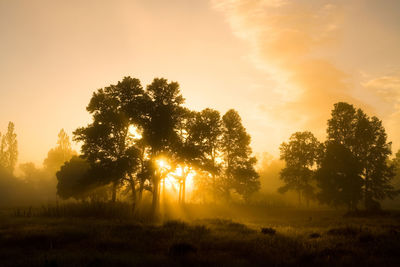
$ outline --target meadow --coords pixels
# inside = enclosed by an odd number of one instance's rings
[[[0,213],[0,266],[183,266],[246,266],[250,265],[267,266],[302,266],[319,265],[342,266],[400,266],[400,213],[394,211],[371,215],[363,213],[349,214],[342,210],[279,208],[268,208],[261,206],[232,205],[226,206],[189,204],[182,208],[175,208],[175,213],[167,212],[156,220],[147,215],[145,207],[141,212],[131,214],[128,204],[122,203],[111,204],[103,203],[71,203],[58,205],[34,208],[16,208],[2,209]]]

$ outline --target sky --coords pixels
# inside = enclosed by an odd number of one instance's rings
[[[63,127],[70,136],[75,129],[90,122],[90,117],[85,109],[94,90],[116,83],[125,76],[139,78],[144,86],[157,76],[179,82],[187,107],[198,110],[208,107],[224,112],[231,108],[238,110],[251,137],[254,153],[266,152],[279,157],[279,145],[297,131],[311,130],[322,142],[325,137],[326,123],[335,102],[346,101],[381,119],[393,144],[393,151],[400,149],[400,1],[396,0],[218,0],[133,0],[129,1],[81,0],[64,1],[48,0],[0,0],[0,130],[3,134],[9,121],[15,122],[19,148],[19,163],[32,161],[40,165],[50,149],[56,145],[58,131]]]

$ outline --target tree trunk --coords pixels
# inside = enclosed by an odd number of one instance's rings
[[[181,201],[183,205],[185,202],[185,198],[186,182],[186,177],[184,177],[184,179],[182,181],[182,197],[181,195],[182,200]]]
[[[166,178],[165,178],[161,181],[163,181],[162,186],[163,184],[162,189],[162,194],[163,200],[162,200],[164,204],[166,200],[166,190],[165,192],[166,185],[165,187],[166,182]]]
[[[178,202],[180,205],[181,201],[182,197],[181,198],[182,194],[182,182],[180,179],[179,183],[179,187],[178,198]]]
[[[214,153],[216,153],[212,150],[211,152],[212,156],[212,172],[213,188],[213,200],[215,204],[216,202],[216,183],[215,166],[215,157]]]
[[[365,207],[367,210],[371,209],[372,200],[372,196],[371,196],[369,179],[368,175],[368,171],[366,171],[365,174],[365,181],[364,198],[364,203]]]
[[[298,190],[298,200],[299,206],[300,208],[302,203],[301,202],[301,192],[302,191]]]
[[[216,202],[216,178],[214,173],[212,174],[213,184],[213,200],[215,204]]]
[[[112,200],[111,200],[114,204],[116,201],[116,196],[117,186],[117,182],[114,182],[112,188]]]
[[[135,182],[131,174],[128,176],[130,177],[130,181],[132,193],[132,212],[134,212],[136,207],[136,193]]]
[[[156,177],[153,182],[153,188],[152,209],[152,214],[155,215],[158,213],[159,203],[159,181]]]
[[[140,181],[139,189],[138,204],[140,204],[142,200],[142,196],[144,187],[144,182],[142,181]]]

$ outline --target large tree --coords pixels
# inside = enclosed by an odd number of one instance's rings
[[[183,204],[185,203],[186,189],[186,181],[189,174],[194,173],[194,169],[199,167],[200,160],[201,156],[201,144],[198,139],[195,138],[197,131],[195,130],[197,122],[196,118],[197,116],[197,112],[187,109],[186,108],[178,127],[179,128],[180,146],[177,151],[177,157],[178,161],[177,167],[178,173],[174,175],[177,181],[179,186],[178,195],[178,202]]]
[[[218,111],[207,108],[199,112],[187,111],[185,117],[182,121],[182,128],[181,139],[182,147],[180,150],[180,159],[183,164],[182,173],[180,181],[183,191],[180,195],[181,202],[184,202],[186,179],[189,173],[195,169],[197,174],[202,172],[203,174],[207,173],[209,175],[201,175],[203,179],[211,178],[211,187],[205,189],[209,192],[212,192],[215,201],[216,185],[216,179],[219,172],[220,164],[216,161],[220,153],[221,125],[221,118]]]
[[[348,205],[347,206],[349,210],[355,210],[359,201],[362,199],[362,189],[363,181],[360,175],[360,163],[347,147],[346,148],[343,144],[331,142],[327,144],[320,168],[316,171],[316,178],[318,186],[320,190],[317,194],[318,200],[322,203],[334,206]]]
[[[176,156],[177,148],[181,147],[180,138],[180,123],[184,116],[185,110],[182,105],[184,103],[184,99],[181,94],[178,82],[169,82],[165,79],[161,78],[155,78],[151,84],[146,87],[146,103],[141,123],[143,131],[144,142],[149,146],[149,157],[153,165],[152,169],[151,178],[153,186],[153,194],[152,207],[153,213],[157,213],[159,202],[160,183],[172,169],[159,168],[158,164],[160,158],[167,158],[173,161]]]
[[[211,176],[212,180],[211,184],[212,186],[212,193],[214,202],[216,201],[217,185],[217,177],[220,172],[221,164],[218,160],[221,156],[222,123],[221,116],[219,111],[207,108],[197,114],[196,120],[196,124],[192,130],[194,138],[200,143],[200,148],[202,156],[201,159],[201,168],[205,171]]]
[[[141,105],[144,101],[144,91],[138,79],[134,79],[126,76],[123,80],[115,85],[111,85],[94,93],[86,110],[92,115],[93,122],[85,127],[78,128],[74,133],[74,140],[82,142],[82,157],[89,162],[93,168],[101,168],[106,175],[102,175],[92,178],[97,178],[96,182],[105,184],[112,183],[113,185],[112,201],[116,201],[116,192],[119,185],[127,180],[131,185],[134,207],[136,201],[135,180],[132,174],[136,171],[138,164],[139,152],[135,144],[129,137],[129,130],[131,125],[138,122],[141,118],[142,111],[145,107]]]
[[[252,151],[250,145],[250,136],[242,124],[242,121],[237,111],[230,109],[222,118],[222,132],[221,149],[223,153],[224,163],[224,173],[221,178],[221,190],[226,198],[230,199],[230,190],[233,189],[247,201],[253,192],[258,191],[260,187],[259,176],[254,167],[256,163],[256,158],[252,156]]]
[[[117,187],[125,181],[129,181],[134,203],[136,199],[136,185],[139,184],[139,199],[146,180],[151,181],[153,197],[153,210],[156,211],[159,203],[159,184],[171,170],[167,171],[156,165],[162,157],[168,160],[177,158],[177,150],[182,146],[178,127],[185,113],[182,105],[184,100],[180,92],[178,83],[156,78],[144,91],[139,80],[126,77],[115,85],[111,85],[94,93],[87,108],[88,112],[92,114],[93,122],[86,127],[78,128],[74,133],[74,140],[82,142],[82,157],[94,168],[103,168],[103,175],[98,176],[95,180],[104,184],[113,183],[113,191],[112,200],[115,201]],[[132,129],[141,133],[136,136],[132,136]]]
[[[298,195],[299,205],[301,204],[302,195],[308,202],[314,195],[315,189],[313,185],[314,175],[321,153],[321,144],[311,132],[306,131],[304,132],[297,132],[291,135],[288,143],[285,142],[280,145],[280,159],[285,161],[286,165],[284,169],[280,172],[280,178],[286,184],[279,189],[279,192],[284,193],[290,190],[297,191]]]
[[[392,160],[391,164],[393,167],[395,172],[395,176],[393,180],[391,182],[393,186],[396,190],[400,190],[400,151],[399,149],[395,155],[395,156]]]
[[[379,201],[387,197],[392,198],[398,193],[393,187],[390,182],[394,175],[393,169],[388,163],[388,158],[391,153],[391,142],[387,142],[387,135],[381,121],[376,117],[369,117],[360,109],[355,109],[353,105],[343,102],[335,103],[331,118],[328,120],[327,141],[341,144],[351,151],[351,152],[360,164],[360,174],[363,180],[363,190],[364,204],[367,209],[372,209],[379,208]]]

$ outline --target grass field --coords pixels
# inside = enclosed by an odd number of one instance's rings
[[[61,212],[51,212],[47,209],[33,211],[10,209],[0,211],[0,266],[136,266],[140,265],[167,266],[173,265],[190,266],[206,265],[217,266],[244,266],[248,265],[297,266],[317,265],[352,266],[400,266],[400,213],[392,212],[372,217],[344,217],[342,211],[319,210],[269,209],[258,207],[235,206],[229,207],[211,208],[198,205],[187,206],[184,212],[187,216],[177,220],[172,216],[157,222],[114,214],[112,218],[98,214],[80,216],[78,212],[72,213],[66,208]]]

